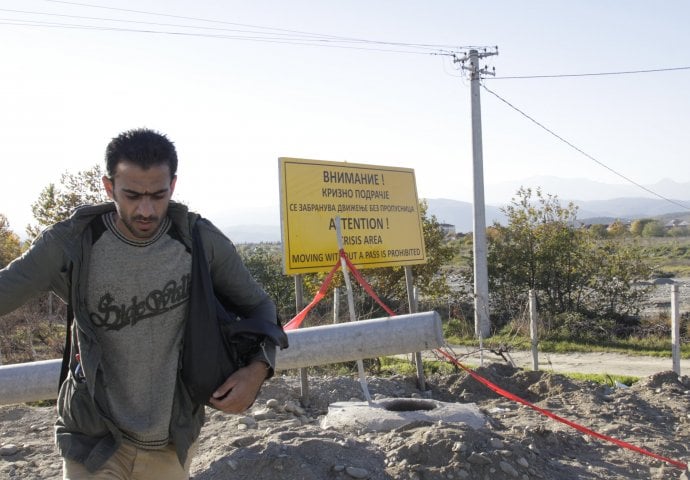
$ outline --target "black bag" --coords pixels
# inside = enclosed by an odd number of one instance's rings
[[[202,404],[210,405],[209,400],[217,388],[235,371],[248,364],[250,360],[258,354],[265,342],[271,342],[282,349],[288,347],[288,339],[278,319],[241,318],[219,300],[214,291],[207,261],[197,225],[193,226],[192,266],[190,290],[189,312],[185,327],[182,354],[182,379],[193,401]]]

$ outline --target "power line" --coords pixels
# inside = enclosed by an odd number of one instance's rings
[[[677,206],[685,210],[690,210],[690,207],[668,198],[638,183],[626,176],[622,174],[605,164],[553,131],[524,112],[488,88],[482,83],[482,88],[535,124],[547,132],[589,159],[623,179],[632,184],[661,199]]]
[[[332,35],[224,21],[218,20],[104,6],[57,0],[43,0],[53,3],[149,15],[240,27],[236,28],[213,27],[187,24],[176,24],[127,19],[64,14],[11,9],[0,9],[2,11],[37,16],[47,16],[104,22],[112,22],[159,27],[171,27],[185,29],[193,31],[172,31],[156,29],[117,27],[103,25],[50,22],[42,20],[11,18],[0,19],[0,24],[44,28],[60,28],[168,35],[187,36],[233,40],[238,40],[306,46],[316,46],[395,53],[416,54],[420,55],[441,54],[448,48],[456,48],[447,45],[437,44],[384,41]],[[222,35],[199,32],[193,30],[204,30],[232,32],[237,35]]]
[[[507,76],[490,78],[490,80],[504,80],[527,79],[559,78],[583,77],[594,76],[607,76],[622,75],[637,74],[650,73],[665,72],[686,70],[690,70],[690,66],[682,66],[680,67],[659,68],[653,69],[646,69],[622,71],[585,73],[573,74],[534,75],[522,76]]]
[[[434,44],[394,42],[348,37],[247,24],[210,19],[97,5],[63,0],[43,0],[52,3],[179,19],[240,27],[236,29],[191,25],[185,25],[151,22],[129,19],[104,18],[40,12],[0,9],[2,11],[35,15],[55,16],[59,17],[164,27],[232,32],[237,35],[229,35],[182,31],[174,31],[77,24],[10,19],[0,19],[0,24],[50,28],[61,28],[184,36],[232,40],[238,40],[291,45],[313,46],[397,53],[450,56],[455,57],[455,49],[476,49],[481,48],[470,46],[462,47]],[[690,210],[687,206],[658,194],[609,167],[540,123],[489,89],[482,83],[482,87],[488,92],[546,131],[591,160],[632,184],[650,193],[655,196],[682,208]],[[690,70],[690,66],[622,71],[569,74],[517,76],[492,77],[497,80],[556,78],[621,75]],[[379,48],[375,46],[402,47],[420,50],[400,50],[392,48]],[[245,30],[249,28],[262,30]]]
[[[384,41],[327,34],[233,22],[221,20],[148,11],[115,7],[63,0],[43,0],[51,3],[163,17],[271,31],[273,35],[285,36],[286,44],[303,45],[318,45],[342,48],[350,48],[397,53],[410,53],[454,56],[458,50],[481,49],[477,46],[461,46],[438,44]],[[539,79],[550,78],[566,78],[596,76],[607,76],[652,73],[690,70],[690,66],[620,71],[567,74],[511,76],[494,77],[489,80]],[[171,27],[227,31],[262,35],[262,31],[242,30],[207,27],[195,25],[184,25],[106,18],[14,10],[18,13],[59,16],[63,17],[150,25]],[[148,30],[126,29],[120,29],[124,31],[138,33],[157,33],[173,35],[179,35],[246,40],[252,40],[261,42],[282,43],[276,37],[255,37],[241,38],[234,36],[227,37],[179,32],[161,32]],[[340,45],[329,45],[336,42],[351,43],[360,43],[370,45],[385,45],[395,47],[426,49],[424,52],[384,49],[347,47]],[[99,29],[92,26],[83,26],[82,29]],[[70,24],[69,28],[81,28]],[[14,11],[7,9],[0,9],[4,11]],[[293,34],[300,36],[290,38]],[[427,50],[434,49],[433,53]]]
[[[110,18],[106,17],[99,17],[41,12],[0,8],[0,11],[11,13],[17,13],[26,14],[85,20],[91,20],[107,22],[115,22],[129,24],[148,25],[164,27],[172,27],[198,29],[202,30],[221,31],[259,34],[265,34],[264,32],[253,30],[237,29],[218,27],[190,25],[175,23],[171,23],[151,22],[138,20]],[[41,23],[44,21],[38,20],[5,19],[11,20],[35,23]],[[273,35],[278,35],[287,36],[296,34],[290,33],[286,33],[274,32]],[[301,37],[293,37],[296,38],[303,38]]]
[[[316,46],[334,48],[393,53],[424,55],[430,55],[434,52],[415,51],[391,48],[379,48],[375,46],[360,46],[341,44],[334,40],[326,39],[310,39],[268,36],[260,34],[252,36],[248,35],[227,35],[193,32],[158,30],[138,28],[129,28],[52,22],[6,19],[0,19],[0,25],[25,26],[43,28],[56,28],[135,33],[196,37],[215,39],[250,41],[258,42],[305,46]]]
[[[114,7],[62,0],[44,0],[46,2],[100,9],[172,18],[236,26],[247,28],[253,28],[278,32],[283,32],[283,34],[294,34],[305,35],[315,38],[328,39],[336,41],[371,44],[376,44],[412,48],[435,49],[447,48],[451,49],[460,48],[478,48],[476,47],[435,44],[400,42],[384,41],[367,39],[352,37],[347,37],[295,30],[232,22],[221,20],[187,16]]]

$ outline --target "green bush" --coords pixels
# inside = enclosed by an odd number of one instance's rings
[[[553,322],[554,328],[552,332],[552,337],[572,340],[576,340],[584,342],[601,342],[610,339],[616,327],[615,321],[610,319],[594,318],[590,318],[580,313],[574,312],[567,312],[555,315]]]
[[[463,319],[450,319],[443,322],[442,326],[444,338],[448,339],[451,338],[465,338],[474,336],[474,323]]]

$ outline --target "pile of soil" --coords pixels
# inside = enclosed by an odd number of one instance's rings
[[[479,406],[487,419],[485,427],[475,430],[465,425],[445,422],[415,422],[391,431],[375,432],[353,428],[345,432],[321,428],[321,421],[333,402],[365,400],[357,376],[309,376],[309,404],[302,402],[299,376],[278,375],[266,383],[253,407],[242,416],[230,415],[208,409],[208,418],[201,435],[199,452],[192,465],[193,480],[247,479],[258,480],[391,479],[521,479],[690,479],[687,472],[654,458],[590,436],[524,406],[496,394],[462,371],[455,374],[426,377],[426,391],[419,391],[415,377],[367,377],[369,391],[374,398],[431,398],[445,402],[472,402]],[[475,371],[508,391],[573,422],[673,460],[687,463],[690,458],[690,379],[667,371],[644,377],[632,386],[607,386],[573,380],[555,373],[529,371],[494,362]],[[61,479],[61,462],[53,447],[54,407],[17,405],[0,407],[0,479]]]

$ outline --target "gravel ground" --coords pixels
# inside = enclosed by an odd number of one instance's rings
[[[427,377],[426,391],[418,391],[416,378],[368,376],[367,382],[374,399],[427,397],[446,402],[474,403],[487,418],[485,427],[475,430],[463,424],[447,422],[416,422],[390,431],[371,432],[359,427],[337,430],[320,427],[331,403],[364,399],[356,376],[309,376],[309,404],[300,399],[300,380],[298,376],[278,375],[266,383],[252,409],[243,415],[228,415],[209,409],[200,440],[200,450],[192,465],[193,480],[248,479],[318,480],[335,479],[405,480],[502,479],[690,479],[690,474],[672,463],[690,461],[690,378],[677,376],[662,364],[647,372],[630,360],[622,359],[623,374],[643,376],[633,387],[600,385],[572,380],[559,374],[554,362],[542,356],[538,373],[517,362],[517,368],[494,358],[475,371],[504,389],[569,421],[666,458],[669,462],[603,440],[548,417],[520,403],[501,397],[462,371],[449,375]],[[53,446],[54,406],[41,407],[22,404],[0,407],[0,479],[61,479],[61,461]],[[670,309],[670,286],[661,285],[654,289],[652,300],[657,309]],[[675,279],[680,286],[681,311],[686,311],[690,302],[690,279]],[[614,374],[610,357],[597,359],[599,370]],[[593,362],[579,358],[575,370],[580,371]]]
[[[517,403],[497,395],[462,371],[449,375],[427,377],[427,392],[418,391],[415,377],[367,377],[369,390],[375,399],[429,397],[440,401],[475,403],[487,418],[485,427],[475,430],[463,424],[444,422],[416,422],[393,430],[375,433],[359,427],[343,430],[324,429],[320,425],[332,402],[364,399],[356,376],[309,376],[309,405],[300,404],[300,382],[298,376],[277,376],[266,383],[255,405],[244,416],[228,415],[210,409],[201,437],[199,453],[192,465],[193,480],[248,479],[308,480],[313,479],[523,479],[688,479],[688,474],[665,462],[590,436]],[[631,387],[612,387],[574,381],[556,373],[527,371],[504,364],[496,363],[477,369],[478,373],[506,390],[571,421],[675,461],[687,463],[690,454],[690,380],[667,371],[645,377]],[[0,479],[60,479],[60,461],[51,443],[55,407],[0,406]]]

